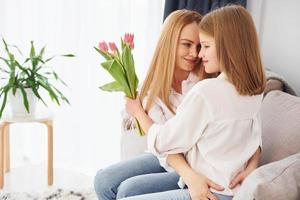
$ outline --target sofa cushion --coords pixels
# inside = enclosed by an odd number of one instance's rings
[[[233,200],[283,200],[299,200],[300,198],[300,153],[298,153],[282,160],[265,165],[258,168],[249,175],[242,184],[239,190],[235,196]]]
[[[270,91],[265,97],[263,101],[261,110],[262,128],[262,149],[261,163],[262,165],[268,163],[282,159],[290,155],[300,152],[300,97],[293,96],[289,94],[279,91]]]
[[[142,154],[143,153],[147,150],[147,136],[140,136],[137,129],[133,129],[135,130],[122,130],[121,134],[120,149],[120,159],[123,160],[127,160],[131,158],[135,157]]]

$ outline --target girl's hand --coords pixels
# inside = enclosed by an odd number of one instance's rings
[[[193,200],[217,200],[217,198],[210,192],[209,188],[212,188],[216,190],[221,191],[225,189],[221,186],[215,183],[206,177],[202,175],[197,173],[193,173],[187,181],[186,183],[188,187],[189,192],[192,199]]]
[[[142,111],[143,113],[144,111],[144,110],[142,106],[138,95],[136,98],[137,99],[130,99],[132,98],[125,97],[125,102],[126,100],[125,105],[126,111],[131,115],[135,117],[136,117],[138,113]]]
[[[254,169],[251,170],[246,168],[247,169],[245,169],[236,175],[234,179],[230,182],[229,187],[231,189],[233,189],[235,187],[239,184],[241,184],[244,180]]]
[[[229,187],[231,189],[232,189],[237,186],[237,185],[242,183],[246,177],[258,167],[258,165],[260,157],[260,151],[261,153],[260,146],[248,162],[247,167],[242,171],[236,175],[234,179],[230,182]]]

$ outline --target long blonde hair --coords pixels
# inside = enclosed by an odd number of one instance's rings
[[[147,113],[151,107],[156,97],[159,97],[172,112],[175,113],[172,108],[172,105],[169,98],[171,90],[174,73],[176,58],[176,52],[181,31],[185,26],[194,22],[196,22],[198,25],[202,18],[200,14],[194,11],[184,10],[177,10],[169,15],[164,23],[163,28],[154,53],[150,66],[142,87],[140,95],[141,101],[147,96],[147,103],[145,109]],[[196,67],[195,65],[195,70],[199,70],[201,63],[199,63]]]
[[[229,80],[236,88],[240,95],[252,95],[261,94],[264,90],[266,82],[264,71],[261,59],[258,38],[253,20],[251,16],[246,9],[241,6],[235,5],[222,7],[211,12],[204,16],[200,23],[200,31],[212,36],[215,40],[217,53],[217,57],[220,63],[222,71],[226,74]]]

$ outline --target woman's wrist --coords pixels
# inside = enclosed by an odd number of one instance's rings
[[[195,178],[196,179],[198,180],[203,178],[204,180],[204,178],[201,174],[196,172],[192,169],[191,169],[187,171],[186,171],[185,175],[182,177],[187,186],[189,186],[194,183]]]
[[[146,112],[142,109],[137,110],[134,114],[134,117],[139,120],[143,118],[144,116],[145,118]]]

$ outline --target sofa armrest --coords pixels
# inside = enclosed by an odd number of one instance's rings
[[[262,166],[258,168],[249,175],[242,184],[239,190],[233,199],[236,200],[283,200],[281,199],[290,200],[300,200],[300,153],[297,153],[279,161],[270,163]]]

